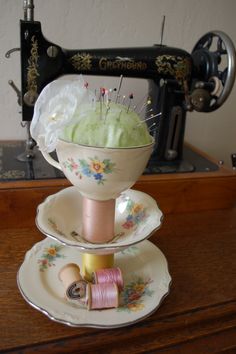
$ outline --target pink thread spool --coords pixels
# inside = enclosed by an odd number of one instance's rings
[[[88,242],[95,243],[105,243],[111,241],[114,237],[114,232],[115,210],[115,199],[113,199],[102,201],[98,200],[94,200],[84,197],[83,198],[83,211],[82,232],[83,236]]]
[[[87,305],[89,310],[97,309],[114,308],[118,307],[119,305],[119,297],[118,288],[116,284],[114,283],[105,283],[103,284],[88,284],[87,288],[88,294],[88,305]]]
[[[120,292],[121,290],[122,292],[124,285],[122,273],[120,268],[116,267],[117,268],[113,268],[99,269],[94,272],[93,273],[92,277],[95,284],[114,283],[116,283],[117,286]]]

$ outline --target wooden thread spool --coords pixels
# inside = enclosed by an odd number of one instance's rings
[[[66,296],[70,299],[75,300],[83,298],[86,296],[86,287],[87,283],[83,279],[80,273],[80,268],[77,264],[73,263],[69,263],[64,266],[60,271],[58,275],[59,279],[63,284],[64,287],[66,291]]]

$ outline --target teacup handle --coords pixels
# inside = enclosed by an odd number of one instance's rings
[[[43,156],[49,164],[50,164],[56,168],[62,171],[62,169],[59,163],[60,162],[58,162],[51,157],[50,154],[45,151],[43,151],[41,150]]]

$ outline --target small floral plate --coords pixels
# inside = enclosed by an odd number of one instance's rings
[[[26,253],[25,259],[18,272],[17,277],[17,283],[22,295],[27,302],[35,308],[43,313],[53,320],[71,326],[105,328],[113,328],[127,326],[139,321],[152,314],[160,305],[164,297],[168,295],[171,279],[168,270],[167,262],[162,252],[151,242],[146,240],[121,252],[116,254],[115,261],[115,266],[119,266],[123,274],[124,282],[124,290],[120,293],[119,302],[119,307],[114,309],[94,310],[90,311],[78,304],[75,300],[71,301],[65,298],[65,291],[62,284],[58,278],[58,273],[63,266],[68,263],[76,263],[81,267],[82,259],[82,255],[77,248],[67,247],[47,237],[46,239],[34,245],[32,249]]]
[[[88,242],[81,236],[82,226],[82,196],[76,187],[72,186],[48,197],[43,203],[38,206],[36,221],[37,226],[42,233],[51,238],[60,242],[65,245],[79,248],[81,252],[103,254],[116,253],[127,247],[140,242],[150,237],[152,233],[159,229],[162,223],[163,215],[154,199],[145,193],[131,189],[125,191],[116,199],[115,222],[115,237],[109,243],[101,244],[93,244]]]

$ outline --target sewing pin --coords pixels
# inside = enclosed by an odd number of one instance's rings
[[[116,99],[115,103],[117,103],[118,99],[120,96],[119,95],[122,83],[123,79],[123,75],[120,76],[119,84],[117,92]]]
[[[110,109],[110,106],[106,106],[106,110],[105,115],[104,122],[106,122],[106,120],[108,113]]]
[[[156,125],[156,122],[154,122],[149,128],[149,132],[152,132],[154,129],[151,130],[152,127],[153,129]]]
[[[133,97],[133,93],[132,92],[129,96],[129,103],[127,108],[127,112],[128,114],[131,104],[131,100],[132,102],[134,95]]]
[[[105,91],[105,89],[101,87],[100,90],[100,119],[102,119],[102,112],[103,106],[102,108],[103,104]]]
[[[94,98],[92,100],[92,106],[95,112],[96,110],[97,96],[97,89],[94,89]]]
[[[102,102],[104,106],[105,104],[106,108],[106,109],[104,121],[105,121],[107,116],[110,109],[110,103],[109,94],[109,90],[104,88],[102,88],[102,94],[101,92],[102,98]]]
[[[163,113],[161,112],[158,113],[154,115],[155,114],[151,114],[151,116],[144,119],[145,123],[148,119],[149,120],[161,115]]]
[[[97,102],[97,89],[94,89],[94,95]]]
[[[151,99],[149,97],[146,102],[144,102],[140,109],[138,113],[139,115],[143,110],[143,109],[152,103]]]
[[[151,114],[151,116],[141,121],[138,125],[139,126],[149,120],[161,115],[162,114],[160,111],[159,113],[154,115],[155,114]]]
[[[105,88],[103,88],[103,92],[104,102],[106,106],[108,106],[110,101],[109,98],[109,90]]]
[[[147,99],[147,94],[145,94],[145,97],[144,95],[140,101],[139,99],[139,102],[135,105],[133,107],[134,112],[140,104],[145,100],[146,97]]]
[[[92,98],[92,104],[91,105],[93,110],[95,111],[96,109],[96,98]]]
[[[110,97],[110,101],[114,101],[114,97],[113,97],[115,92],[118,90],[115,88],[113,89],[109,89],[109,91],[111,95]]]

